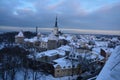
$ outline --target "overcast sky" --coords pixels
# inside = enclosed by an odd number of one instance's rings
[[[58,26],[61,28],[65,28],[69,29],[73,28],[76,29],[95,30],[119,30],[120,32],[120,0],[0,0],[0,27],[6,26],[19,27],[34,27],[38,26],[41,28],[53,28],[54,26],[55,18],[57,14],[58,17]]]

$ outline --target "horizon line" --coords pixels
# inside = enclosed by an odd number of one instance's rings
[[[120,30],[96,30],[92,29],[94,30],[90,29],[80,29],[76,28],[78,29],[74,28],[75,29],[71,28],[60,28],[58,29],[64,33],[76,33],[80,34],[78,33],[83,34],[99,34],[112,35],[120,35]],[[25,31],[30,31],[35,32],[36,30],[36,28],[34,27],[21,27],[7,26],[0,26],[0,32],[5,32],[18,31],[22,30]],[[51,32],[52,31],[54,27],[52,28],[42,28],[38,27],[38,31],[43,32]]]

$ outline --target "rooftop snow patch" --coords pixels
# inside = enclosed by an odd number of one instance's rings
[[[73,63],[71,60],[67,59],[64,57],[62,58],[61,58],[54,60],[54,62],[58,63],[54,65],[55,69],[58,65],[62,68],[72,68],[73,64],[75,68],[77,67],[78,63],[77,61],[73,61]]]
[[[53,56],[58,54],[64,56],[65,54],[65,52],[61,50],[49,50],[44,52],[38,53],[35,55],[37,59],[38,58],[45,56],[50,56],[48,57]]]
[[[24,39],[24,41],[29,42],[36,42],[37,41],[37,37],[34,37],[30,39],[25,38],[27,39]]]
[[[71,47],[67,45],[63,46],[62,46],[57,49],[61,50],[66,51],[71,51]]]
[[[16,37],[24,37],[24,35],[22,31],[20,31]]]

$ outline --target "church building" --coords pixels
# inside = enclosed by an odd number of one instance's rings
[[[60,36],[59,32],[57,20],[57,16],[56,19],[54,29],[49,36],[48,41],[48,50],[54,49],[58,47],[59,34]]]
[[[19,44],[23,44],[29,48],[33,47],[39,49],[45,48],[43,49],[47,50],[51,50],[59,47],[62,45],[65,45],[66,42],[65,39],[61,39],[60,37],[62,36],[60,31],[59,30],[58,25],[57,18],[56,16],[55,23],[53,30],[48,36],[49,37],[45,36],[47,37],[40,36],[43,35],[39,32],[37,32],[37,27],[36,29],[37,35],[34,37],[29,39],[24,37],[24,35],[22,31],[19,32],[18,35],[15,36],[15,42]]]

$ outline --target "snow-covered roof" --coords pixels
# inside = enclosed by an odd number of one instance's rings
[[[95,41],[96,46],[99,47],[107,47],[108,45],[108,41]]]
[[[106,63],[102,70],[98,76],[96,80],[119,80],[120,78],[120,46],[117,46],[114,51],[111,55],[107,62]]]
[[[92,53],[90,56],[91,59],[94,59],[98,57],[98,55]]]
[[[65,36],[59,36],[59,39],[65,39]]]
[[[73,61],[73,63],[71,60],[67,59],[65,57],[61,58],[54,60],[52,60],[58,64],[54,64],[55,69],[58,65],[62,68],[72,68],[72,65],[74,65],[74,67],[77,67],[78,63],[77,61]]]
[[[101,47],[96,47],[92,49],[92,53],[97,54],[99,59],[102,60],[104,59],[104,57],[100,55],[100,52],[102,48],[107,54],[111,54],[112,53],[114,49],[113,48]]]
[[[93,52],[97,54],[100,54],[101,49],[103,49],[106,53],[111,54],[112,53],[114,49],[113,48],[103,47],[96,47],[92,49]]]
[[[17,37],[24,37],[24,35],[22,31],[21,30],[18,34],[18,35],[15,36]]]
[[[47,50],[49,51],[45,51],[40,53],[36,53],[35,57],[36,55],[36,59],[44,56],[50,56],[48,57],[53,56],[58,54],[64,56],[65,54],[65,52],[61,50]]]
[[[37,35],[41,35],[40,31],[39,33],[38,31]]]
[[[53,33],[53,32],[49,35],[48,40],[54,40],[58,41],[58,37],[56,37]]]
[[[80,57],[85,58],[89,60],[91,59],[95,59],[98,58],[98,55],[91,52],[87,53],[80,53],[74,52],[76,53],[70,53],[69,58],[70,58],[74,59],[79,60],[79,56],[82,56]],[[72,56],[71,57],[71,55],[72,55]]]
[[[118,38],[117,37],[113,37],[111,40],[111,41],[116,42],[118,41]]]
[[[41,38],[41,41],[46,42],[48,42],[48,37],[43,37],[45,38]]]
[[[69,35],[67,35],[66,38],[66,40],[71,41],[73,37]]]
[[[100,55],[100,53],[93,51],[92,52],[92,53],[97,55],[99,59],[99,60],[103,60],[104,58],[104,57]]]
[[[30,39],[26,38],[25,37],[24,41],[29,42],[36,42],[37,41],[37,37],[34,37]]]
[[[63,46],[62,46],[57,49],[59,49],[65,51],[71,51],[71,47],[67,45]]]

